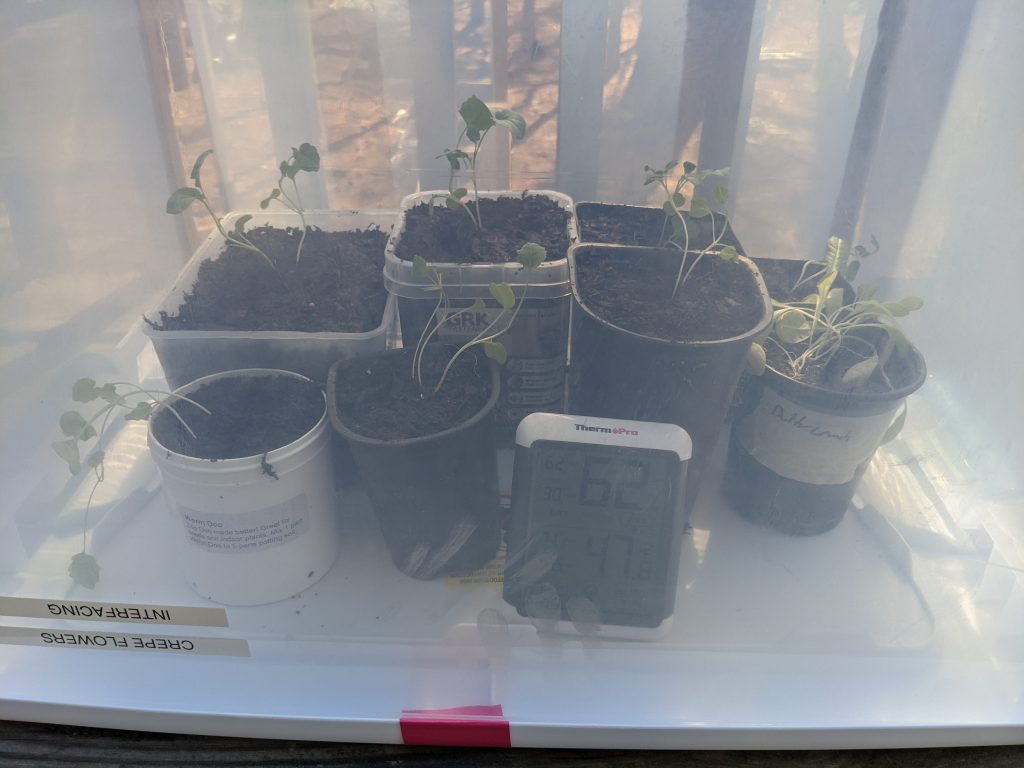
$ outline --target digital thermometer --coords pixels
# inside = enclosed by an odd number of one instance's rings
[[[506,568],[503,590],[503,599],[542,629],[629,639],[645,639],[659,637],[669,628],[674,608],[681,547],[686,523],[683,505],[686,469],[693,450],[689,435],[678,425],[568,415],[536,413],[528,415],[517,428]]]

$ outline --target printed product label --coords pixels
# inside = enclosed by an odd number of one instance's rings
[[[735,426],[735,434],[741,445],[760,463],[777,474],[795,481],[818,485],[836,485],[851,481],[859,465],[870,458],[893,418],[896,407],[882,414],[863,417],[842,416],[824,413],[802,406],[765,387],[760,401],[752,412],[740,419]]]
[[[244,553],[260,551],[283,545],[302,535],[308,528],[308,502],[305,494],[301,494],[286,502],[259,510],[238,514],[228,514],[203,512],[183,507],[179,508],[189,541],[194,546],[211,552],[228,553]]]
[[[83,631],[57,630],[28,627],[0,627],[0,644],[7,644],[59,648],[85,648],[105,650],[124,650],[195,655],[250,656],[249,646],[246,640],[227,638],[207,638]]]
[[[36,618],[101,621],[124,623],[144,623],[177,625],[228,627],[226,611],[222,608],[110,603],[91,601],[51,600],[32,598],[0,597],[0,615]]]

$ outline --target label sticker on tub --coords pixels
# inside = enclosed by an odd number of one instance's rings
[[[878,415],[850,417],[820,412],[800,405],[765,387],[760,401],[750,413],[740,419],[735,425],[736,435],[741,445],[761,464],[777,474],[795,481],[818,485],[837,485],[852,481],[858,466],[870,458],[892,420],[896,408]]]
[[[300,536],[308,529],[308,502],[305,494],[300,494],[289,501],[259,510],[236,514],[203,512],[179,506],[187,537],[192,545],[211,552],[226,553],[246,553],[260,551],[283,545]]]
[[[192,655],[251,656],[247,640],[228,638],[208,638],[103,632],[60,630],[41,628],[0,626],[0,644],[61,648],[85,648],[105,650],[128,650],[145,652],[176,653]]]
[[[61,619],[131,623],[224,627],[228,626],[227,616],[224,608],[110,603],[91,601],[76,601],[63,599],[51,600],[36,598],[0,597],[0,615],[33,618]]]

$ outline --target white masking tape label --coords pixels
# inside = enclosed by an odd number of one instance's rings
[[[741,418],[735,425],[736,435],[743,447],[760,463],[777,474],[795,481],[818,485],[836,485],[851,481],[859,465],[870,458],[893,418],[897,406],[882,414],[854,417],[829,414],[811,409],[787,399],[770,388],[765,387],[760,401],[752,412]]]
[[[173,625],[224,627],[229,626],[225,609],[221,608],[113,603],[108,603],[93,601],[51,600],[35,598],[0,597],[0,615],[35,618],[100,621],[123,623],[143,623]]]
[[[212,552],[225,553],[243,553],[256,552],[283,545],[301,536],[308,528],[308,502],[305,494],[301,494],[286,502],[259,510],[236,514],[203,512],[179,506],[188,539],[193,546]]]
[[[60,630],[26,627],[12,627],[0,626],[0,644],[5,644],[59,648],[85,648],[105,650],[124,650],[195,655],[250,656],[248,642],[242,639],[224,638],[207,638],[102,632]]]

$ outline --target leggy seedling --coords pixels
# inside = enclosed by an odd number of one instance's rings
[[[728,169],[701,171],[692,162],[683,162],[683,173],[672,180],[672,173],[678,167],[678,162],[672,161],[659,170],[645,165],[645,185],[658,184],[666,198],[662,205],[665,215],[659,247],[670,246],[682,249],[683,255],[671,297],[675,298],[703,257],[712,254],[727,261],[735,259],[739,254],[733,245],[721,245],[728,228],[728,216],[721,211],[723,221],[720,231],[716,229],[715,216],[708,202],[696,196],[696,188],[708,178],[726,176]],[[709,216],[711,225],[711,242],[698,251],[690,251],[690,219],[701,219]],[[728,202],[728,190],[723,186],[717,186],[713,193],[714,200],[721,208]]]
[[[246,236],[244,229],[252,215],[244,215],[238,218],[230,232],[223,226],[222,219],[214,211],[203,189],[201,179],[201,168],[207,157],[213,153],[213,149],[207,149],[197,157],[190,174],[194,186],[180,188],[171,194],[166,205],[166,213],[174,215],[181,214],[195,202],[199,202],[205,207],[219,232],[224,238],[226,242],[257,254],[274,270],[275,266],[272,260]]]
[[[76,410],[66,411],[60,416],[59,425],[66,438],[51,444],[57,455],[66,462],[72,475],[77,475],[84,466],[93,471],[94,481],[86,502],[83,521],[82,550],[73,556],[67,572],[74,582],[91,589],[98,583],[100,567],[94,557],[87,553],[88,516],[95,492],[105,478],[104,457],[104,438],[112,415],[120,409],[125,420],[148,420],[156,407],[161,404],[173,414],[194,439],[195,435],[170,401],[186,402],[209,414],[204,406],[186,397],[167,392],[145,389],[128,382],[115,382],[100,384],[90,378],[81,378],[72,385],[72,400],[79,403],[102,401],[103,405],[88,419]],[[87,443],[96,438],[96,446],[82,454]]]
[[[517,298],[508,283],[489,283],[489,291],[502,310],[487,326],[459,348],[449,360],[433,390],[435,394],[440,390],[448,373],[460,355],[475,346],[482,346],[486,355],[503,365],[507,359],[507,349],[498,339],[511,328],[526,298],[529,285],[525,285],[521,296]],[[483,300],[479,298],[470,306],[451,312],[450,301],[444,286],[443,273],[431,266],[421,256],[414,258],[414,273],[431,281],[434,290],[438,291],[438,301],[432,316],[439,318],[432,328],[428,325],[424,327],[414,352],[412,368],[412,375],[422,393],[422,360],[427,344],[443,325],[470,311],[480,311],[486,308]],[[517,251],[515,260],[525,269],[533,269],[542,264],[548,255],[544,247],[532,242],[526,244]]]
[[[923,299],[913,296],[896,301],[882,302],[874,298],[875,286],[865,285],[858,290],[855,301],[843,304],[843,289],[835,284],[841,275],[850,279],[856,276],[860,259],[874,252],[860,247],[854,249],[852,261],[846,244],[840,237],[829,238],[825,259],[810,276],[801,276],[794,289],[817,278],[813,292],[797,302],[773,301],[774,313],[769,335],[764,341],[780,351],[788,369],[785,373],[799,379],[810,366],[827,366],[842,348],[862,358],[845,369],[840,383],[851,391],[863,388],[876,371],[891,388],[884,366],[895,353],[903,354],[909,349],[909,343],[896,320],[923,306]],[[763,348],[753,350],[755,369],[763,368],[765,357]],[[867,340],[864,331],[881,334],[881,341],[873,343]]]
[[[299,261],[307,231],[307,226],[296,177],[300,171],[311,172],[318,172],[320,167],[320,157],[317,149],[314,145],[307,143],[302,143],[299,148],[292,148],[292,157],[281,162],[279,166],[280,176],[275,187],[268,196],[260,202],[260,208],[266,210],[272,200],[276,200],[299,215],[302,231],[296,255],[296,265]],[[283,183],[286,178],[290,180],[293,190],[294,198],[284,191]]]
[[[477,96],[473,95],[461,104],[458,111],[464,122],[464,126],[453,149],[445,149],[437,158],[446,157],[450,167],[448,196],[444,199],[447,207],[454,210],[464,209],[478,229],[482,228],[477,179],[477,160],[484,138],[493,127],[498,126],[506,128],[515,140],[521,140],[525,135],[527,123],[520,113],[507,109],[492,110]],[[456,186],[458,172],[464,168],[468,169],[473,190],[473,206],[467,205],[465,201],[469,194],[466,188]],[[463,139],[468,139],[472,146],[471,153],[460,149]]]

